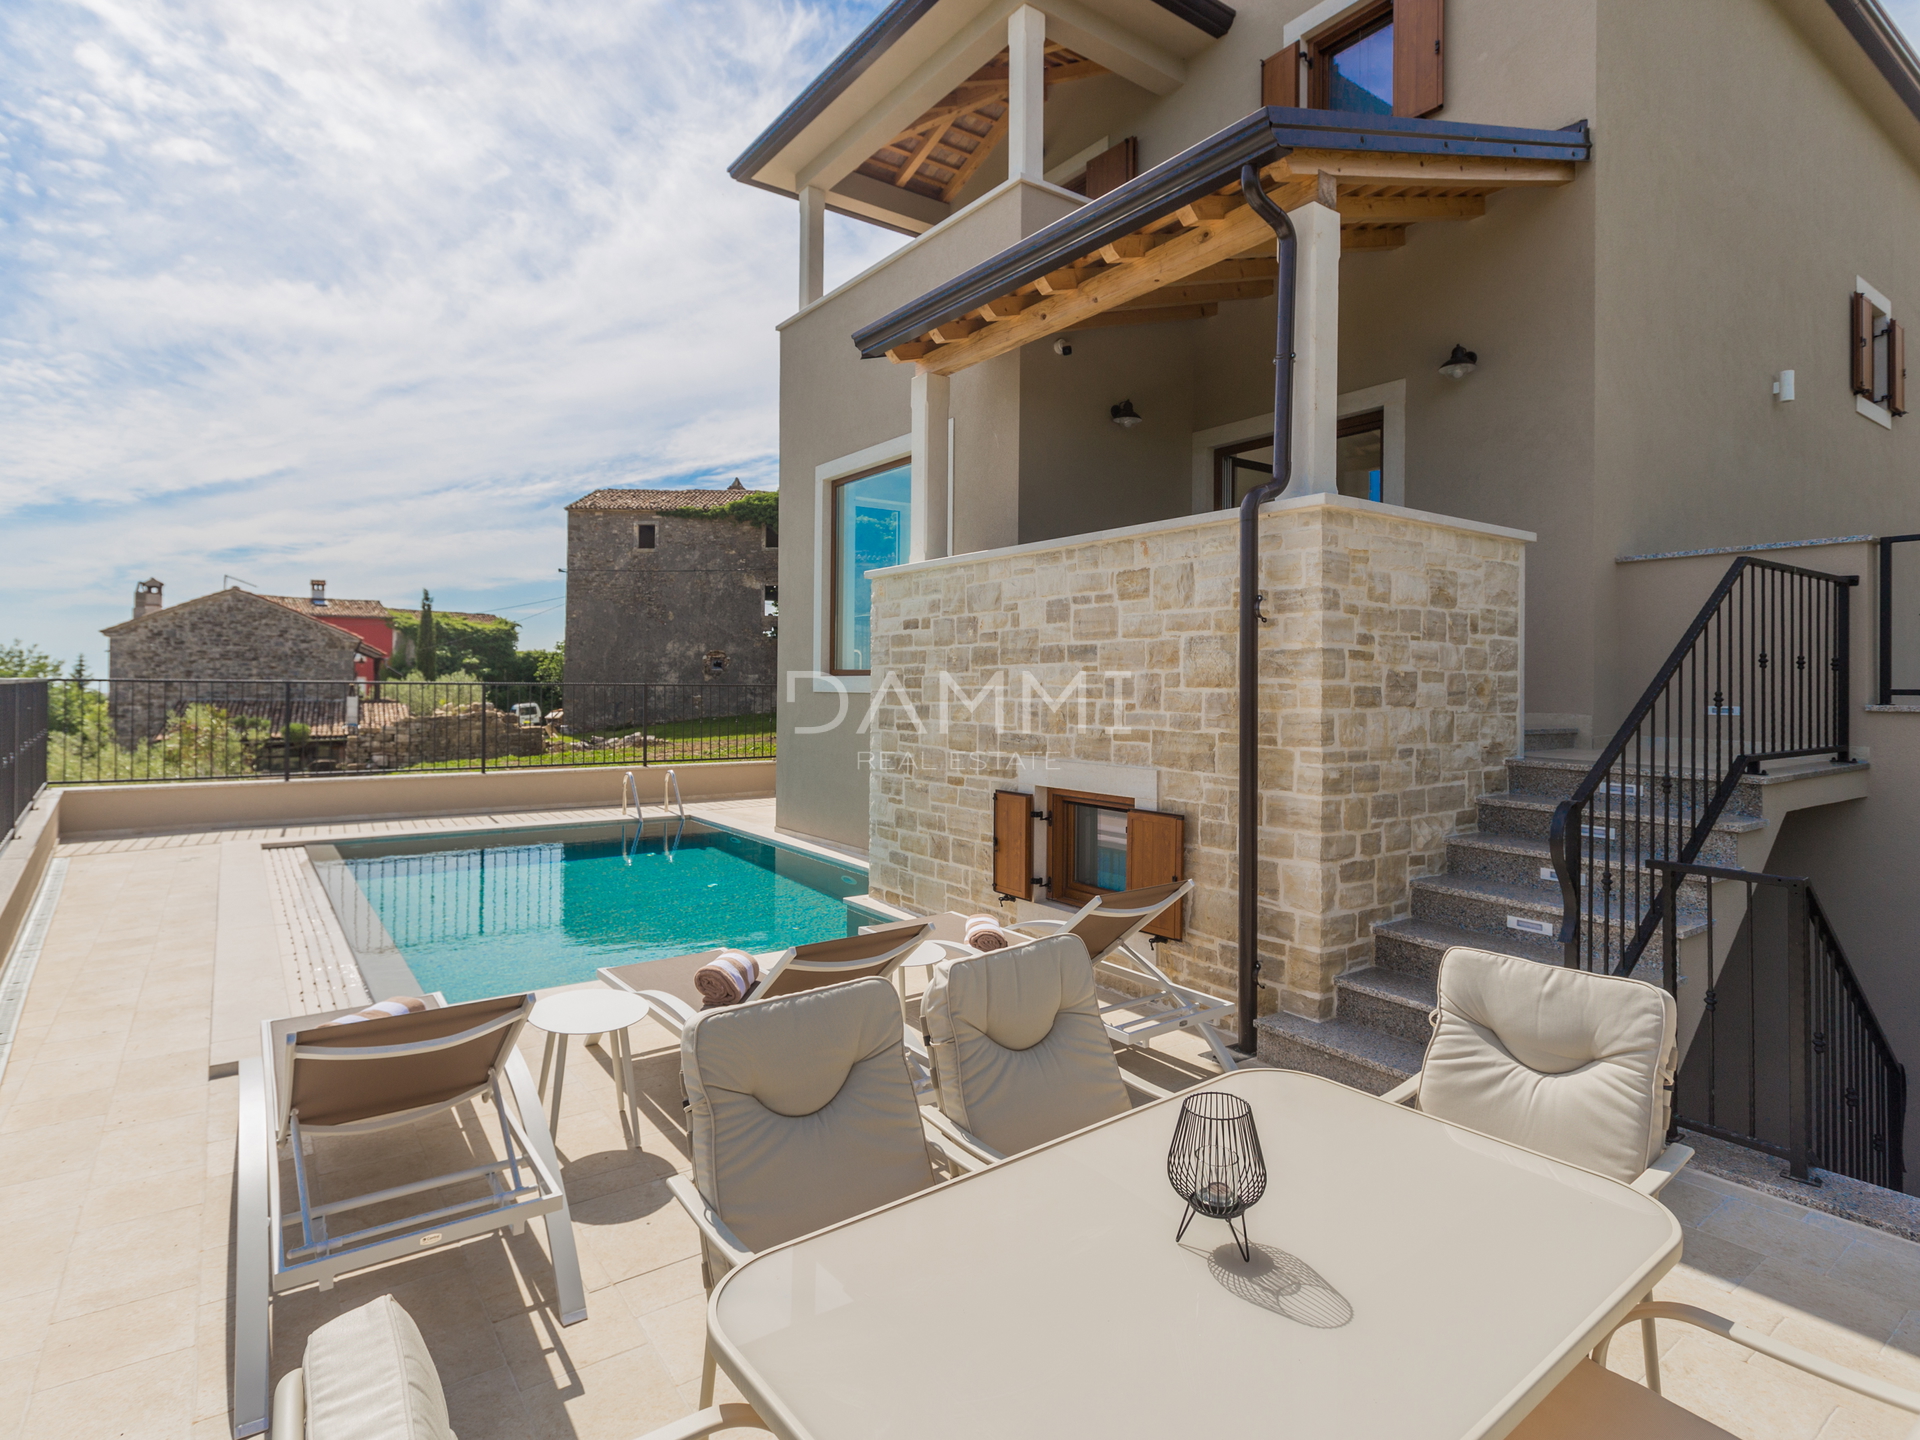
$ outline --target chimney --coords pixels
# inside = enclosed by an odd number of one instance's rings
[[[136,585],[133,614],[132,618],[137,620],[160,610],[163,605],[162,595],[163,585],[159,580],[151,578]]]
[[[325,594],[326,581],[322,579],[315,579],[310,581],[312,606],[323,607],[328,603]]]

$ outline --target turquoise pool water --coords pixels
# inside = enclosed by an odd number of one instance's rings
[[[377,994],[443,991],[450,1002],[590,980],[599,966],[672,956],[728,944],[758,953],[847,934],[885,917],[847,903],[867,889],[866,871],[708,824],[655,819],[636,836],[634,823],[314,846],[309,850],[368,981]]]

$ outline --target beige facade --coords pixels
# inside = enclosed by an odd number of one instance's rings
[[[1235,975],[1236,638],[1237,520],[1221,513],[1081,537],[1071,544],[1018,547],[882,571],[875,588],[876,675],[886,677],[870,713],[872,885],[877,897],[920,912],[1005,909],[992,894],[992,794],[1003,789],[1145,790],[1143,806],[1185,817],[1186,873],[1198,882],[1183,941],[1159,947],[1171,974],[1198,987],[1231,994]],[[1321,1019],[1331,1013],[1332,979],[1370,953],[1372,924],[1404,914],[1407,877],[1439,866],[1447,840],[1518,744],[1521,598],[1526,535],[1333,496],[1272,502],[1261,520],[1261,581],[1273,623],[1261,632],[1261,776],[1262,1002]]]
[[[1588,122],[1594,148],[1566,183],[1490,193],[1478,218],[1409,224],[1396,248],[1303,246],[1302,383],[1350,408],[1384,405],[1398,449],[1390,500],[1409,511],[1532,535],[1508,755],[1531,729],[1604,745],[1730,561],[1733,548],[1920,531],[1920,418],[1869,415],[1850,385],[1847,305],[1865,285],[1905,321],[1920,311],[1920,65],[1872,37],[1872,0],[1568,0],[1447,0],[1443,121],[1552,130]],[[1226,992],[1233,968],[1232,653],[1238,598],[1227,519],[1214,522],[1213,447],[1271,434],[1273,299],[1225,300],[1207,317],[1083,329],[940,376],[858,353],[852,335],[1082,206],[1056,185],[1077,154],[1131,136],[1145,171],[1233,125],[1260,103],[1260,63],[1302,32],[1338,20],[1339,3],[1242,6],[1219,36],[1163,28],[1169,7],[1110,3],[1099,49],[1087,6],[1046,8],[1046,35],[1115,72],[1048,91],[1041,170],[995,155],[946,206],[888,198],[835,167],[1009,43],[1014,3],[973,5],[957,29],[921,31],[896,65],[890,50],[758,174],[922,234],[880,265],[806,306],[781,327],[783,568],[781,825],[873,851],[877,887],[917,909],[991,900],[980,796],[1030,774],[1032,756],[1108,748],[1073,760],[1139,769],[1165,805],[1187,814],[1197,894],[1189,942],[1162,948],[1194,982]],[[1153,607],[1155,590],[1123,600],[1112,561],[1106,531],[1146,526],[1160,548],[1215,528],[1225,549],[1205,615],[1227,672],[1218,690],[1189,684],[1189,653],[1160,669],[1206,701],[1144,742],[1019,734],[946,745],[897,725],[898,695],[867,714],[876,676],[822,680],[820,599],[831,562],[824,490],[853,466],[892,458],[913,463],[923,548],[876,587],[875,652],[905,674],[917,707],[943,667],[975,688],[1029,623],[998,577],[1017,561],[1040,575],[1105,577],[1051,598],[1069,630],[1111,605]],[[1262,786],[1263,981],[1282,957],[1282,1009],[1323,1018],[1334,974],[1368,962],[1370,920],[1405,913],[1404,880],[1444,869],[1444,831],[1473,828],[1474,788],[1503,789],[1492,749],[1429,783],[1370,756],[1354,763],[1421,824],[1388,848],[1384,826],[1349,828],[1328,793],[1299,788],[1299,749],[1293,773]],[[1920,770],[1897,759],[1905,715],[1855,715],[1873,769],[1867,799],[1797,815],[1781,845],[1818,881],[1881,1016],[1918,1010],[1902,947],[1920,912],[1897,881],[1920,857],[1906,818],[1920,809]],[[1871,587],[1854,592],[1855,710],[1873,682]],[[1353,700],[1332,682],[1296,692],[1325,731],[1353,724]],[[1350,221],[1311,197],[1292,214],[1309,239]],[[1264,732],[1305,722],[1262,677]],[[1263,636],[1291,666],[1314,666],[1321,643]],[[939,640],[910,628],[905,587],[940,616]],[[1438,373],[1454,344],[1478,352],[1478,369],[1460,381]],[[1822,569],[1859,562],[1818,549],[1776,557]],[[1074,664],[1141,637],[1075,640]],[[1335,859],[1330,848],[1371,834],[1381,854]],[[1623,557],[1714,550],[1727,555],[1647,565]],[[1329,444],[1332,420],[1322,404],[1308,446]],[[1144,419],[1122,430],[1108,416],[1124,400]],[[1280,857],[1310,832],[1327,853]],[[931,778],[958,753],[983,768]],[[1446,723],[1427,690],[1410,710]]]

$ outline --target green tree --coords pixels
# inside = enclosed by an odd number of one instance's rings
[[[0,678],[38,678],[59,676],[61,668],[60,663],[49,654],[17,639],[10,645],[0,645]]]
[[[437,676],[436,635],[430,592],[423,588],[417,642],[417,664],[424,679],[431,681]]]

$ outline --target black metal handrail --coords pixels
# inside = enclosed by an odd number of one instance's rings
[[[48,703],[48,681],[44,679],[0,678],[0,845],[4,845],[47,781]]]
[[[1562,896],[1563,918],[1558,936],[1566,966],[1629,973],[1658,926],[1665,883],[1642,864],[1649,858],[1695,861],[1743,777],[1767,760],[1832,753],[1842,763],[1849,758],[1850,597],[1858,576],[1838,576],[1743,556],[1735,560],[1600,756],[1550,821],[1550,851]]]
[[[1652,859],[1647,866],[1663,875],[1663,985],[1679,998],[1679,884],[1688,877],[1706,881],[1705,983],[1699,1027],[1676,1081],[1674,1124],[1783,1158],[1796,1179],[1814,1181],[1813,1167],[1899,1191],[1903,1184],[1906,1074],[1869,1003],[1808,878]],[[1713,960],[1713,887],[1717,880],[1744,884],[1743,944],[1730,943],[1719,966]],[[1763,887],[1783,893],[1784,923],[1772,926],[1755,901]]]

